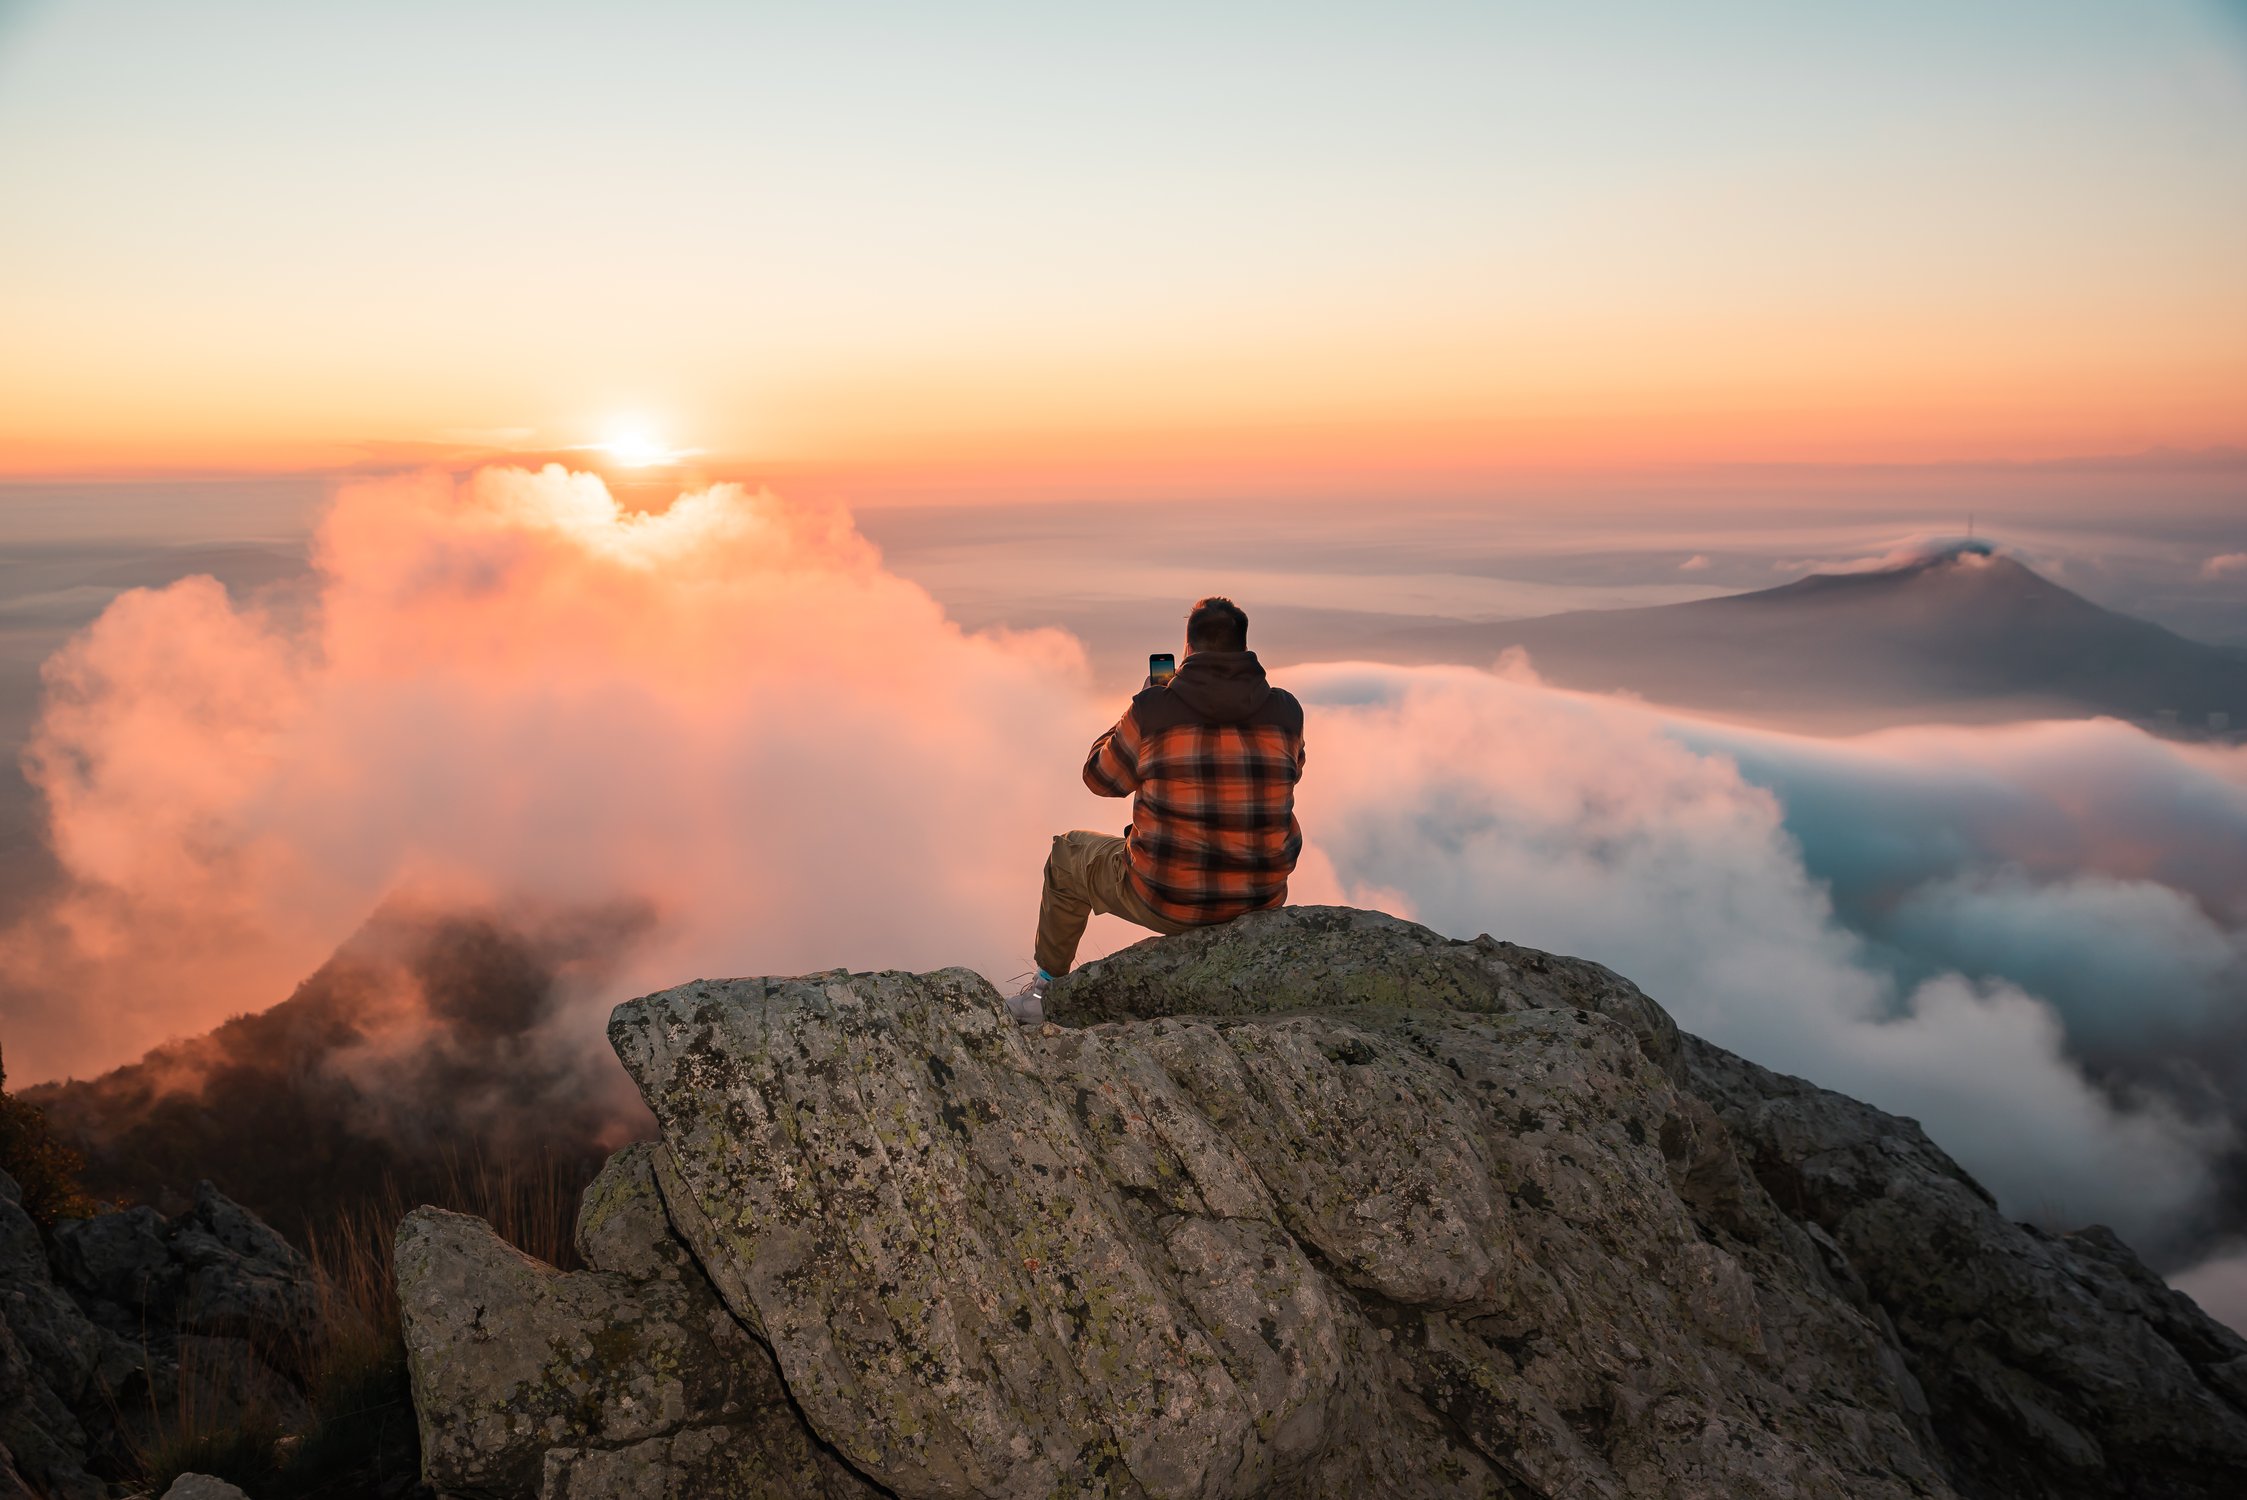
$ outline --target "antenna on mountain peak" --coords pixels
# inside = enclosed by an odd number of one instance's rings
[[[1974,513],[1970,512],[1966,538],[1970,541],[1974,539],[1975,535],[1975,518]]]

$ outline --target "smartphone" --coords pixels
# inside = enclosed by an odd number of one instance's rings
[[[1149,677],[1157,686],[1166,686],[1176,674],[1175,656],[1171,653],[1151,653],[1149,659]]]

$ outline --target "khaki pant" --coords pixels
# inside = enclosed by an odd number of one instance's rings
[[[1077,830],[1054,838],[1045,871],[1035,950],[1036,963],[1047,973],[1058,976],[1070,969],[1091,913],[1113,914],[1167,936],[1190,930],[1190,925],[1173,921],[1150,908],[1128,881],[1129,849],[1124,837]]]

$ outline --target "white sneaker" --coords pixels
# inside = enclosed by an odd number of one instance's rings
[[[1051,981],[1034,975],[1021,990],[1006,998],[1005,1003],[1009,1015],[1020,1024],[1028,1026],[1041,1025],[1044,1019],[1044,1004]]]

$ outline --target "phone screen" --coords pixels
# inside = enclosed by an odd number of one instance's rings
[[[1165,685],[1177,674],[1174,653],[1152,653],[1149,658],[1149,676],[1159,685]]]

